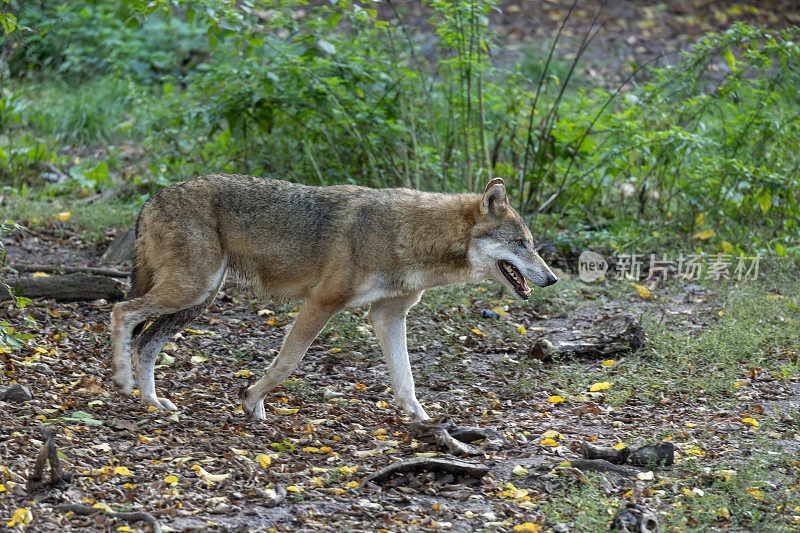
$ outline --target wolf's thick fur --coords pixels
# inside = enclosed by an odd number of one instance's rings
[[[518,214],[509,206],[502,179],[491,180],[483,194],[437,194],[404,189],[375,189],[353,186],[310,187],[283,181],[236,175],[207,175],[163,189],[148,200],[138,217],[130,299],[114,306],[112,318],[116,386],[123,394],[132,392],[134,368],[144,405],[175,410],[173,402],[155,395],[154,364],[163,344],[211,304],[229,271],[262,294],[280,299],[303,298],[303,303],[279,353],[260,380],[246,390],[242,409],[250,419],[265,419],[263,397],[290,375],[331,316],[344,307],[370,305],[368,316],[388,364],[395,397],[404,411],[417,421],[429,418],[416,398],[406,345],[405,316],[428,287],[495,279],[525,300],[530,293],[522,275],[543,287],[558,281],[535,251],[531,234]]]

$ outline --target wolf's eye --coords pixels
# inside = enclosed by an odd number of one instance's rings
[[[524,248],[525,246],[525,240],[523,239],[518,239],[515,241],[518,246]]]

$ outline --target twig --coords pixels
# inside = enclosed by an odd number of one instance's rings
[[[388,478],[394,474],[407,472],[411,471],[415,472],[424,470],[429,471],[443,471],[458,475],[473,477],[479,479],[489,472],[488,466],[457,459],[429,458],[413,458],[395,462],[388,466],[367,476],[361,483],[374,482],[378,482]]]
[[[87,506],[80,504],[66,504],[52,507],[56,510],[64,511],[66,513],[71,512],[83,516],[91,516],[100,513],[102,513],[113,518],[119,519],[131,522],[143,521],[148,523],[152,529],[154,533],[161,533],[162,529],[159,523],[154,516],[146,512],[120,512],[110,511],[100,508]]]
[[[45,264],[41,265],[10,264],[6,267],[19,271],[54,273],[75,273],[88,272],[97,275],[119,278],[126,278],[130,275],[129,271],[124,271],[111,268],[95,267],[78,267],[70,266]]]
[[[55,441],[55,436],[53,430],[49,428],[38,427],[37,430],[41,433],[45,440],[37,456],[33,470],[29,476],[26,485],[26,489],[30,495],[45,488],[44,484],[42,480],[45,466],[49,460],[51,472],[50,486],[56,486],[64,482],[70,481],[72,477],[69,473],[62,472],[61,466]]]

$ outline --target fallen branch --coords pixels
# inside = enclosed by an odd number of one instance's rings
[[[453,455],[480,455],[482,450],[469,444],[475,440],[486,439],[485,448],[496,449],[502,445],[502,437],[494,430],[485,428],[469,427],[460,427],[453,423],[449,418],[439,414],[434,419],[412,422],[409,432],[420,441],[433,444]]]
[[[66,513],[71,512],[83,516],[91,516],[100,513],[110,517],[130,522],[135,522],[144,521],[151,527],[154,533],[161,533],[162,529],[159,523],[154,516],[146,512],[120,512],[110,511],[100,508],[87,506],[80,504],[67,504],[54,506],[55,510],[63,511]]]
[[[41,265],[11,264],[6,267],[22,272],[66,273],[65,274],[89,272],[96,275],[113,277],[118,278],[127,278],[129,275],[129,271],[124,271],[111,268],[97,267],[80,267],[60,265],[43,264]]]
[[[374,482],[378,482],[388,478],[395,474],[403,473],[411,471],[415,472],[422,471],[444,471],[452,474],[472,477],[480,479],[490,471],[488,466],[457,459],[431,458],[414,458],[395,462],[384,468],[367,476],[361,483]]]
[[[45,439],[37,457],[34,467],[26,483],[26,488],[31,497],[36,492],[40,491],[45,488],[45,484],[42,480],[45,466],[49,460],[51,472],[50,486],[57,486],[64,482],[69,482],[72,476],[62,471],[57,449],[55,442],[55,436],[53,430],[49,428],[37,428]]]
[[[593,445],[587,442],[582,442],[580,450],[582,456],[586,459],[603,459],[613,464],[624,464],[627,460],[630,453],[630,448],[626,447],[621,449],[610,447],[602,447]]]
[[[609,472],[618,474],[627,477],[634,477],[641,472],[640,470],[623,466],[613,464],[606,460],[602,459],[578,459],[576,460],[570,460],[569,463],[573,467],[583,471]]]
[[[29,298],[51,298],[61,301],[90,300],[105,299],[109,301],[121,300],[124,295],[116,280],[110,277],[104,276],[98,276],[82,273],[76,273],[63,276],[53,276],[28,279],[24,278],[6,279],[5,283],[10,286],[16,296],[23,296]],[[0,286],[0,301],[12,299],[11,295],[4,287]]]

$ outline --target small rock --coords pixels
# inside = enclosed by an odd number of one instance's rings
[[[633,503],[628,503],[625,507],[620,509],[614,517],[611,528],[612,531],[619,531],[627,533],[657,533],[659,530],[658,518],[652,511],[641,505]]]
[[[327,390],[323,391],[323,399],[328,400],[336,398],[341,398],[345,395],[344,394],[340,392],[339,392]]]
[[[485,318],[491,318],[493,319],[502,317],[500,313],[496,311],[487,309],[481,309],[480,312],[481,316]]]
[[[20,404],[32,400],[33,398],[32,394],[28,387],[18,384],[16,384],[3,392],[0,396],[0,400],[8,402]]]

